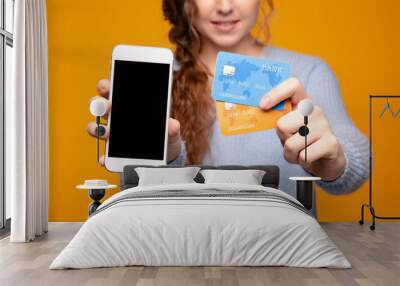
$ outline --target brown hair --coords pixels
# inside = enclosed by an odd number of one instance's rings
[[[215,105],[210,95],[208,80],[209,73],[203,63],[198,60],[201,49],[200,35],[194,26],[193,21],[197,12],[197,8],[193,0],[163,0],[163,12],[165,17],[172,25],[169,34],[170,41],[176,45],[175,57],[180,69],[174,72],[174,83],[172,93],[172,101],[171,116],[179,121],[181,125],[181,135],[186,147],[186,164],[201,164],[204,156],[209,150],[209,145],[212,130],[212,126],[215,120]],[[274,9],[273,0],[265,0],[271,9],[270,13],[265,16],[264,21],[260,30],[267,31],[266,39],[269,40],[268,21]]]

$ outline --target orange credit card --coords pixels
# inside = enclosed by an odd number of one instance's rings
[[[258,107],[225,102],[220,101],[216,101],[217,112],[221,133],[224,135],[236,135],[244,133],[254,132],[264,130],[275,128],[278,119],[292,110],[291,102],[285,101],[283,110],[278,110],[272,109],[265,111]]]

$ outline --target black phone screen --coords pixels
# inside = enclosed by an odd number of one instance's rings
[[[112,157],[155,160],[163,160],[166,129],[166,122],[168,98],[169,73],[170,65],[162,63],[137,62],[118,60],[114,60],[114,66],[111,113],[110,135],[108,144],[108,157]]]

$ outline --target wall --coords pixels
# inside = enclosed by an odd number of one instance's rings
[[[93,119],[88,110],[89,99],[96,94],[96,84],[99,79],[109,77],[109,63],[112,47],[121,43],[172,47],[167,38],[168,25],[163,19],[161,11],[161,1],[139,1],[121,0],[111,1],[99,0],[93,1],[47,0],[48,22],[49,62],[50,170],[50,196],[49,217],[51,221],[81,221],[86,219],[89,200],[85,191],[75,189],[76,185],[90,178],[104,178],[113,183],[119,183],[118,175],[110,173],[96,163],[96,140],[88,136],[85,129],[87,122]],[[364,134],[368,134],[368,94],[400,94],[400,81],[398,76],[400,41],[398,33],[398,12],[400,8],[400,1],[392,0],[380,1],[376,0],[298,1],[276,0],[276,13],[271,24],[272,44],[301,52],[317,55],[325,59],[335,71],[341,86],[346,107],[354,122]],[[395,120],[384,119],[389,123],[379,125],[382,129],[379,133],[381,139],[375,152],[379,155],[375,165],[377,171],[373,177],[380,187],[374,198],[379,215],[400,215],[396,202],[400,202],[400,192],[396,189],[395,170],[399,151],[392,149],[389,158],[385,157],[388,148],[384,144],[398,139],[399,135],[393,131],[396,126]],[[332,196],[319,189],[317,193],[319,216],[322,221],[358,221],[360,204],[367,201],[368,187],[367,182],[357,192],[343,196]],[[392,172],[391,180],[386,172]]]

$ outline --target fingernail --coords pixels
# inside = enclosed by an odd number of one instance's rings
[[[101,126],[100,127],[96,127],[95,130],[95,134],[97,137],[97,134],[100,136],[103,136],[104,135],[106,130],[105,127]],[[100,132],[98,133],[96,132]]]
[[[264,108],[268,108],[271,102],[270,98],[267,97],[263,99],[262,103],[262,107]]]

